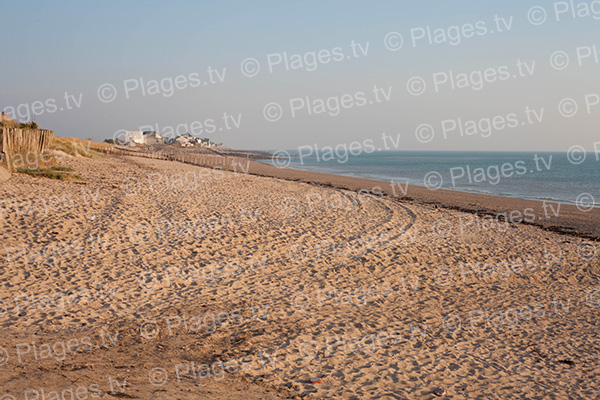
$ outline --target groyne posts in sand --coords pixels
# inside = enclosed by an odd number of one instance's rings
[[[204,167],[221,169],[234,172],[247,172],[249,167],[249,162],[248,158],[224,156],[219,155],[184,152],[169,152],[141,150],[134,150],[110,147],[105,147],[101,148],[91,148],[94,150],[107,155],[128,156],[140,157],[170,161],[175,161]]]

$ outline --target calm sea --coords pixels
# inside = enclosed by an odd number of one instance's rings
[[[319,156],[299,157],[296,152],[290,151],[289,168],[390,181],[407,182],[414,185],[425,186],[534,200],[549,200],[566,203],[575,203],[579,196],[579,204],[593,204],[600,207],[600,161],[596,161],[596,155],[589,151],[584,161],[579,158],[581,154],[574,156],[571,163],[566,153],[534,152],[435,152],[405,151],[383,151],[354,155],[320,152]],[[280,165],[287,165],[284,157],[279,159]],[[264,160],[264,162],[275,165],[275,160]]]

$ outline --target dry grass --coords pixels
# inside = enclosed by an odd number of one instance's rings
[[[73,171],[73,169],[66,167],[62,167],[54,166],[56,167],[31,169],[29,168],[17,168],[16,172],[26,174],[35,177],[43,177],[51,179],[63,180],[70,181],[75,181],[84,180],[79,175],[70,174],[64,173],[68,171]]]
[[[90,158],[94,156],[99,156],[103,157],[105,156],[93,149],[103,149],[112,147],[107,143],[95,143],[89,140],[85,140],[76,138],[70,138],[53,136],[51,149],[56,150],[60,150],[70,155],[75,156],[79,155],[81,156]]]

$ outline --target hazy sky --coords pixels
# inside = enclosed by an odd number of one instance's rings
[[[396,1],[180,1],[158,2],[146,1],[2,1],[1,33],[3,52],[0,106],[21,121],[33,117],[42,127],[54,130],[56,135],[106,139],[121,130],[157,129],[161,132],[187,131],[236,148],[267,149],[290,149],[305,145],[321,147],[370,139],[381,144],[382,132],[394,138],[393,148],[408,150],[565,150],[576,144],[591,150],[600,137],[600,1],[574,1],[575,11],[568,2]]]

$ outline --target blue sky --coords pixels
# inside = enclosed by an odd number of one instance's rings
[[[600,51],[599,14],[572,18],[567,11],[555,22],[553,2],[509,1],[498,3],[472,1],[451,2],[267,1],[171,2],[131,1],[76,2],[2,1],[2,32],[4,53],[0,105],[8,111],[18,108],[29,116],[34,102],[54,99],[56,112],[46,106],[35,118],[42,126],[54,130],[58,136],[109,138],[121,129],[135,130],[143,126],[156,126],[160,131],[180,125],[188,126],[196,121],[216,131],[199,135],[239,148],[292,148],[307,144],[329,145],[380,137],[383,132],[401,136],[400,149],[431,150],[565,150],[575,143],[590,148],[595,139],[600,107],[584,112],[586,95],[600,93],[599,66],[591,56],[583,66],[573,65],[576,47],[597,45]],[[537,63],[534,75],[485,85],[481,90],[444,88],[437,93],[432,90],[433,73],[468,73],[508,65],[512,72],[518,59]],[[515,113],[521,117],[526,106],[546,109],[541,123],[498,130],[485,138],[481,135],[441,137],[442,121],[478,120]],[[462,39],[460,45],[419,43],[415,48],[410,45],[410,29],[444,29],[484,21],[489,31],[495,16],[512,17],[512,30]],[[269,54],[302,54],[341,47],[347,57],[351,41],[369,44],[368,55],[318,65],[314,71],[285,69],[278,64],[272,74],[267,70]],[[292,118],[290,99],[321,100],[364,92],[368,100],[373,86],[391,89],[391,99],[373,105],[349,107],[338,114],[309,115],[305,108]],[[149,81],[196,74],[205,81],[207,68],[225,71],[224,82],[174,91],[173,96],[147,95],[133,90],[129,99],[124,96],[126,80]],[[580,108],[577,116],[566,118],[559,114],[556,107],[562,98],[575,98]],[[553,70],[548,64],[549,56],[559,50],[571,55],[571,65],[563,70]],[[418,97],[407,93],[407,80],[420,75],[427,82],[428,90]],[[548,20],[537,27],[526,19],[530,8],[540,4],[547,10]],[[254,77],[246,77],[240,71],[241,62],[250,57],[259,61],[262,70]],[[274,101],[282,106],[283,117],[273,123],[264,119],[264,106]],[[425,144],[415,139],[415,129],[423,123],[435,128],[435,138]],[[390,31],[402,34],[405,44],[397,51],[389,51],[383,41]],[[117,99],[107,103],[98,100],[98,87],[107,83],[117,88]],[[223,124],[223,112],[240,124],[227,130]],[[574,2],[594,10],[600,12],[600,3]],[[64,103],[64,93],[72,95],[70,110]]]

